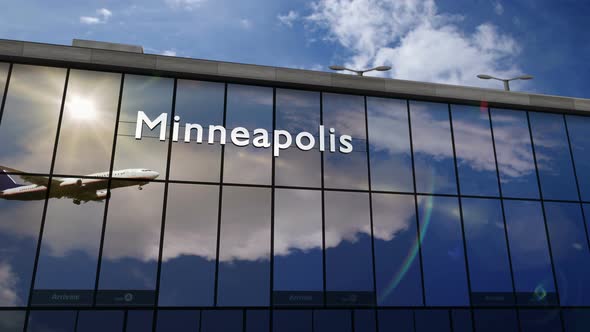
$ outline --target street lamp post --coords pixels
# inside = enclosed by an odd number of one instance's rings
[[[510,91],[510,89],[509,82],[515,80],[528,80],[533,79],[533,76],[529,75],[523,75],[516,77],[508,79],[504,79],[498,78],[488,75],[482,74],[480,74],[476,76],[481,79],[486,79],[484,80],[493,79],[498,80],[503,82],[505,91]]]
[[[341,71],[343,70],[352,72],[356,73],[359,76],[363,76],[364,73],[372,71],[387,71],[391,69],[391,66],[380,66],[369,69],[364,70],[360,70],[350,69],[343,66],[335,65],[333,65],[329,67],[329,68],[336,71]]]

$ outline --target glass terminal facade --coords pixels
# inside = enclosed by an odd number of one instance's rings
[[[590,327],[590,255],[588,226],[590,222],[590,118],[582,116],[465,105],[196,80],[18,64],[0,63],[0,91],[4,92],[0,114],[0,164],[4,194],[22,189],[31,195],[0,196],[0,330],[5,331],[339,331],[587,331]],[[352,153],[300,149],[294,144],[274,158],[272,148],[214,144],[170,140],[176,115],[185,123],[200,124],[207,138],[210,125],[232,128],[283,130],[294,135],[309,131],[319,142],[320,126],[352,137]],[[143,139],[135,138],[138,110],[153,120],[164,112],[168,119],[165,141],[143,123]],[[150,178],[131,176],[129,170],[157,174]]]

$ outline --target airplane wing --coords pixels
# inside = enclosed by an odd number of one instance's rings
[[[25,172],[15,169],[7,167],[0,165],[0,169],[4,170],[4,171],[9,173],[13,173],[24,180],[24,181],[40,186],[47,186],[49,182],[49,177],[45,176],[30,175],[24,174]],[[61,181],[53,178],[52,183],[58,185],[62,182]]]

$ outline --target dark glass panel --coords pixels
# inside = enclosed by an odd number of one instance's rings
[[[30,285],[35,258],[46,192],[45,185],[31,190],[38,192],[24,195],[5,196],[6,193],[0,195],[0,243],[0,274],[1,278],[0,285],[0,306],[23,306],[27,304],[29,295]],[[23,179],[15,176],[10,177],[0,174],[2,184],[7,183],[13,179],[17,182],[22,183],[27,182]],[[41,184],[46,184],[48,179],[41,177],[27,177],[28,180]],[[32,201],[27,199],[36,199]]]
[[[24,324],[25,316],[25,311],[0,311],[0,330],[4,332],[22,332]]]
[[[500,177],[503,196],[508,197],[531,198],[539,198],[539,193],[538,186],[526,111],[519,111],[492,109],[491,114],[498,166]]]
[[[590,325],[590,309],[565,309],[562,311],[563,315],[564,326],[566,332],[587,332]]]
[[[143,310],[130,310],[127,314],[126,328],[124,332],[138,332],[151,331],[152,329],[153,315],[153,311]]]
[[[422,285],[422,277],[420,267],[420,260],[414,196],[382,194],[373,194],[372,199],[374,236],[375,240],[375,268],[377,287],[378,304],[389,306],[423,306]]]
[[[216,256],[217,252],[217,240],[219,187],[215,186],[180,184],[170,184],[168,189],[165,231],[161,271],[159,302],[160,306],[213,306],[214,297]]]
[[[451,313],[453,329],[453,332],[473,332],[473,324],[470,310],[464,310],[452,310]]]
[[[323,265],[322,242],[322,208],[321,191],[282,189],[275,190],[274,253],[274,305],[323,305]],[[298,300],[293,300],[294,296]]]
[[[200,332],[242,332],[243,328],[243,310],[208,310],[206,311],[202,311],[201,326]]]
[[[183,80],[178,80],[176,97],[175,116],[180,117],[179,125],[178,142],[173,142],[171,152],[170,178],[176,180],[199,181],[218,182],[220,178],[221,150],[221,143],[208,144],[209,125],[223,125],[223,120],[225,85],[221,83]],[[197,135],[193,129],[190,138],[190,143],[185,143],[186,123],[202,125],[202,143],[197,143]]]
[[[248,310],[246,313],[245,332],[270,332],[270,311],[266,310]]]
[[[484,107],[467,106],[459,105],[452,105],[452,121],[457,160],[458,176],[462,195],[499,196],[497,173],[489,119],[488,109]]]
[[[114,170],[132,169],[141,168],[150,169],[159,173],[162,179],[166,173],[168,141],[160,141],[160,132],[164,129],[165,137],[169,136],[169,127],[173,121],[170,116],[172,105],[173,79],[157,77],[132,75],[125,75],[117,135]],[[138,111],[144,112],[150,121],[155,121],[163,112],[167,117],[167,127],[165,128],[160,124],[152,130],[144,123],[142,128],[142,140],[135,139]]]
[[[97,332],[108,331],[110,332],[123,331],[124,325],[124,311],[80,311],[79,314],[76,331],[91,332]]]
[[[508,332],[519,332],[516,312],[513,310],[506,310],[500,309],[498,310],[474,310],[475,331],[480,332],[495,332],[499,331]]]
[[[71,70],[69,78],[57,152],[54,173],[61,174],[87,175],[94,173],[109,171],[111,160],[113,139],[115,128],[121,78],[121,74],[75,70]]]
[[[422,193],[456,194],[457,190],[456,186],[455,169],[448,108],[447,104],[420,102],[411,101],[410,106],[410,114],[416,177],[416,191]]]
[[[200,312],[195,310],[160,310],[157,314],[157,321],[156,332],[198,332],[199,328]]]
[[[317,141],[319,138],[318,133],[320,122],[320,94],[316,92],[294,90],[276,89],[276,128],[279,130],[286,130],[292,135],[293,143],[291,147],[280,151],[280,155],[275,160],[275,184],[288,186],[321,187],[321,155]],[[295,139],[297,135],[302,132],[306,132],[311,133],[316,141],[315,147],[308,151],[300,150],[296,145]]]
[[[507,241],[504,222],[502,214],[500,200],[463,198],[462,202],[464,226],[471,287],[471,304],[476,305],[514,305],[514,297],[509,257],[507,247]]]
[[[49,173],[53,152],[66,75],[66,69],[14,64],[13,68],[0,125],[0,164],[23,172],[38,173]]]
[[[581,208],[579,204],[575,203],[563,203],[545,202],[545,209],[550,240],[561,305],[566,306],[585,306],[590,305],[590,286],[588,282],[590,279],[590,253],[587,240]]]
[[[0,101],[3,99],[4,95],[5,85],[7,80],[10,64],[6,63],[0,62]]]
[[[371,186],[373,190],[390,191],[413,192],[412,159],[410,146],[407,101],[394,99],[377,98],[369,97],[367,101],[368,127],[371,174]]]
[[[571,145],[578,183],[582,200],[586,201],[590,201],[590,140],[588,140],[588,132],[590,132],[590,118],[585,116],[580,116],[566,115],[567,127]]]
[[[553,304],[557,303],[555,288],[551,265],[543,216],[540,203],[538,202],[517,201],[505,200],[504,204],[510,251],[512,262],[517,304],[526,305],[534,305]]]
[[[526,310],[519,310],[520,332],[561,332],[562,330],[560,314],[558,310]]]
[[[325,128],[324,177],[325,188],[368,189],[368,178],[366,142],[365,112],[364,99],[362,96],[347,95],[323,93],[323,124]],[[329,131],[331,127],[335,129],[335,139],[342,135],[348,135],[352,137],[352,145],[353,149],[351,153],[345,154],[339,151],[339,143],[337,140],[335,152],[330,152],[330,148]]]
[[[354,310],[353,314],[354,316],[354,332],[376,332],[376,312],[373,310]]]
[[[378,310],[378,331],[381,332],[385,331],[408,332],[415,332],[414,320],[412,311],[408,310]]]
[[[266,188],[231,187],[227,186],[223,188],[223,196],[221,222],[217,304],[223,306],[264,306],[269,304],[270,278],[270,262],[271,190]]]
[[[139,182],[119,180],[112,183],[104,240],[99,288],[97,303],[107,305],[118,304],[153,304],[153,291],[155,287],[162,217],[163,195],[164,184],[158,183],[149,183],[139,190],[138,186],[144,184]]]
[[[328,332],[332,331],[351,332],[352,330],[352,323],[351,312],[347,310],[315,310],[314,313],[314,319],[313,323],[314,325],[313,332]]]
[[[415,324],[416,332],[429,332],[433,331],[440,332],[451,332],[451,325],[449,319],[449,310],[416,310],[414,314],[415,314]]]
[[[31,311],[28,324],[27,332],[74,332],[75,328],[77,312],[75,311]]]
[[[373,304],[374,298],[373,287],[373,277],[369,199],[368,194],[351,192],[334,192],[326,191],[325,196],[325,230],[326,262],[326,280],[327,300],[329,304],[336,305]]]
[[[557,114],[531,112],[529,113],[534,144],[543,198],[547,199],[578,200],[578,196],[569,147],[563,115]]]
[[[311,310],[274,310],[273,313],[273,332],[309,332],[313,331],[312,312]]]
[[[426,305],[433,306],[463,306],[469,304],[468,288],[462,232],[458,202],[456,198],[446,197],[418,196],[419,215],[422,250],[424,282]]]
[[[272,88],[241,85],[228,84],[226,125],[227,131],[227,142],[225,149],[223,181],[227,183],[271,184],[272,166],[272,148],[258,148],[253,146],[252,141],[254,130],[259,128],[267,130],[272,137],[273,125],[273,92]],[[232,144],[230,137],[231,130],[237,127],[244,127],[250,131],[250,145],[241,147]]]

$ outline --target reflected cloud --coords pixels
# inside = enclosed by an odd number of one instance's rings
[[[5,262],[0,262],[0,306],[16,306],[23,303],[20,298],[19,300],[16,290],[17,285],[18,281],[18,276],[14,273],[11,265]]]

